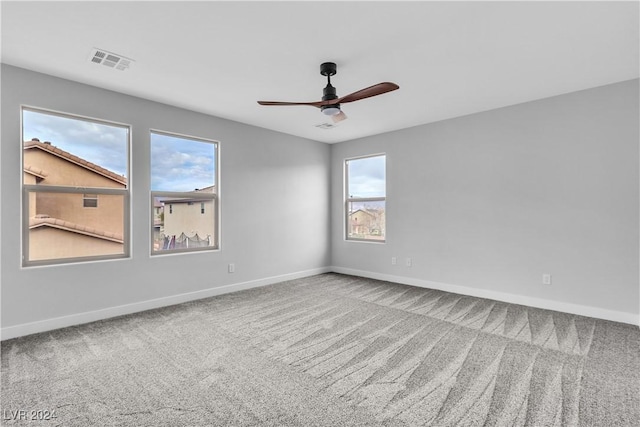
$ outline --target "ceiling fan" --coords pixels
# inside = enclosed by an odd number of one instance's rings
[[[321,109],[324,114],[331,116],[334,122],[338,122],[348,118],[341,110],[340,105],[344,103],[352,102],[379,95],[399,89],[397,84],[389,82],[383,82],[357,91],[342,97],[336,96],[336,88],[331,85],[330,77],[336,74],[337,70],[336,64],[332,62],[325,62],[320,65],[320,74],[327,77],[327,84],[323,91],[323,96],[321,101],[311,102],[289,102],[267,101],[257,101],[259,105],[274,106],[285,106],[302,105],[313,106]]]

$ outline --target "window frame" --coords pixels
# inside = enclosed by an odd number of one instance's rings
[[[23,104],[20,108],[20,154],[21,216],[22,221],[21,228],[21,251],[22,267],[50,266],[120,259],[129,259],[131,255],[131,170],[132,126],[128,124],[71,113]],[[41,114],[56,116],[69,119],[123,128],[127,130],[126,141],[126,173],[127,183],[124,189],[100,187],[89,187],[50,185],[24,184],[24,145],[25,141],[24,128],[24,111],[29,111]],[[119,195],[123,197],[123,228],[122,232],[123,242],[123,252],[119,254],[94,255],[75,257],[34,260],[29,260],[30,246],[29,209],[30,193],[55,193],[78,194],[83,195],[83,205],[77,209],[84,209],[84,194],[107,195]]]
[[[88,209],[97,209],[98,207],[98,194],[94,193],[83,193],[83,208]],[[95,206],[88,206],[86,205],[86,201],[95,201]]]
[[[345,158],[343,163],[344,187],[344,240],[348,242],[359,242],[381,244],[385,244],[387,239],[386,232],[386,210],[387,204],[386,200],[387,188],[386,170],[387,160],[387,156],[385,152],[381,153],[378,153],[360,156]],[[385,197],[350,197],[349,190],[349,169],[348,164],[350,161],[351,161],[384,156],[385,172]],[[384,239],[368,239],[349,237],[349,231],[350,226],[349,219],[349,207],[350,203],[359,202],[380,202],[384,202],[385,208],[385,228]]]
[[[149,151],[151,151],[151,135],[154,134],[212,144],[214,148],[214,179],[215,193],[178,192],[174,191],[150,191],[150,200],[151,214],[150,229],[151,233],[150,238],[150,253],[151,257],[167,255],[220,251],[220,210],[219,206],[220,192],[220,173],[219,169],[220,161],[220,143],[218,140],[155,129],[149,129]],[[184,248],[160,250],[154,250],[155,237],[154,234],[154,202],[156,197],[185,198],[196,200],[200,203],[212,200],[213,208],[214,221],[213,228],[213,245],[204,247]],[[170,210],[172,212],[172,204],[170,203]],[[173,214],[165,212],[165,219],[167,214]],[[151,163],[149,169],[151,175]]]

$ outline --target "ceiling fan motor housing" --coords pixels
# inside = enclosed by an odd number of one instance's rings
[[[323,95],[322,99],[323,101],[327,101],[332,100],[338,98],[336,94],[336,88],[334,87],[329,83],[323,90]],[[327,105],[324,105],[320,107],[322,112],[323,111],[327,108],[340,108],[340,104],[331,104]]]

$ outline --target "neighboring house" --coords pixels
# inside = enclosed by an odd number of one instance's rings
[[[188,198],[164,198],[160,201],[163,205],[163,223],[161,227],[164,235],[170,238],[173,237],[179,238],[183,234],[192,239],[196,235],[201,239],[205,239],[210,238],[212,243],[214,241],[215,225],[216,223],[214,215],[214,201],[208,200],[192,199]],[[215,193],[216,189],[216,185],[194,190],[193,193]]]
[[[164,216],[163,211],[163,204],[156,198],[154,198],[153,211],[154,235],[154,239],[157,239],[158,237],[163,231]]]
[[[77,257],[95,255],[118,254],[123,252],[123,200],[121,196],[88,194],[33,192],[29,193],[29,260]],[[25,184],[83,187],[126,188],[127,182],[126,178],[56,147],[47,142],[32,140],[24,143],[24,160],[23,167]]]
[[[371,210],[359,209],[349,214],[349,236],[370,239],[384,239],[384,230],[383,226],[384,222],[384,210]]]

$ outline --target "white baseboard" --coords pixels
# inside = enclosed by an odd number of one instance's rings
[[[239,283],[231,284],[213,288],[149,300],[108,308],[49,319],[2,328],[0,332],[1,341],[18,337],[101,320],[114,317],[182,303],[228,293],[267,285],[329,272],[333,270],[328,267],[314,269]]]
[[[358,276],[426,288],[446,291],[466,295],[574,314],[619,322],[640,326],[640,318],[636,314],[524,296],[425,280],[333,266],[320,268],[233,284],[187,293],[97,310],[12,326],[4,327],[0,330],[0,339],[4,340],[105,319],[114,317],[177,304],[223,294],[282,282],[329,272]]]
[[[640,326],[640,316],[636,314],[605,309],[589,306],[567,303],[520,295],[456,285],[448,284],[401,276],[390,275],[334,266],[331,271],[338,273],[363,277],[420,287],[439,290],[466,295],[533,307],[614,321]]]

